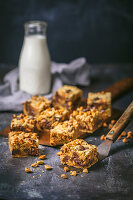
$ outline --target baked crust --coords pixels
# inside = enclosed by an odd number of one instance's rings
[[[25,115],[30,115],[34,116],[39,114],[44,110],[50,107],[51,107],[51,101],[46,98],[46,97],[35,95],[36,96],[32,96],[32,98],[23,103],[23,111]]]
[[[60,150],[60,158],[61,162],[63,165],[66,164],[69,166],[72,166],[78,168],[88,168],[90,167],[98,161],[97,147],[95,145],[89,144],[85,141],[81,139],[77,139],[73,141],[63,145]]]
[[[71,111],[72,110],[76,108],[79,104],[81,100],[82,92],[83,91],[78,88],[74,86],[64,85],[64,86],[57,90],[53,96],[52,103],[55,108],[65,107],[66,108]]]
[[[22,114],[18,115],[18,117],[15,113],[13,116],[13,118],[11,122],[10,130],[13,131],[17,131],[32,132],[36,132],[36,118],[34,116],[30,116]]]
[[[12,157],[21,157],[38,156],[39,154],[39,143],[38,138],[36,133],[29,132],[29,133],[24,132],[20,131],[11,131],[13,132],[9,132],[8,137],[8,139],[10,151],[12,155]]]
[[[49,108],[44,111],[42,112],[41,113],[37,118],[37,122],[36,125],[37,129],[39,132],[44,131],[46,130],[44,129],[51,129],[57,125],[58,125],[59,122],[62,122],[68,119],[69,115],[69,112],[65,109],[64,108],[58,109],[53,108]]]
[[[103,92],[93,93],[88,93],[87,104],[87,108],[90,108],[90,110],[94,108],[95,108],[100,111],[101,111],[103,117],[106,119],[109,117],[111,117],[111,94],[110,92],[106,92],[102,91]]]
[[[60,123],[52,129],[50,131],[50,144],[53,145],[51,146],[62,145],[71,141],[79,137],[79,132],[78,125],[77,121],[69,122],[71,121],[65,121],[61,123]]]

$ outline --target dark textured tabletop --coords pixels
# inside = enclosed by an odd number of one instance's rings
[[[33,174],[29,174],[25,173],[25,166],[29,166],[38,159],[34,157],[28,158],[12,158],[9,151],[8,144],[8,139],[0,136],[0,198],[5,199],[38,199],[55,200],[70,199],[75,200],[84,199],[82,200],[91,199],[97,200],[102,199],[110,200],[114,199],[119,200],[133,199],[133,139],[130,139],[129,143],[124,143],[121,141],[116,141],[112,146],[109,157],[89,169],[89,173],[80,173],[75,177],[71,176],[67,171],[68,179],[62,179],[60,176],[64,171],[60,164],[60,160],[56,153],[60,150],[57,148],[39,146],[41,150],[46,155],[47,159],[43,161],[54,168],[50,171],[46,171],[43,165],[35,169]],[[103,89],[122,78],[133,76],[132,71],[133,65],[124,65],[121,64],[117,65],[94,65],[92,68],[92,78],[90,87],[82,88],[86,97],[88,91],[98,91]],[[112,107],[119,109],[122,113],[133,99],[133,90],[132,90],[114,102]],[[101,142],[100,137],[103,133],[107,134],[107,129],[101,128],[92,135],[88,136],[85,140],[90,143],[97,145]],[[13,113],[5,112],[0,112],[0,130],[1,130],[9,125]],[[124,131],[133,131],[133,121],[132,119]]]

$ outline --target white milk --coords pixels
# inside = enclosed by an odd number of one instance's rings
[[[44,35],[29,35],[31,36],[27,36],[24,38],[24,42],[20,56],[19,65],[19,71],[20,89],[22,90],[33,95],[36,94],[44,94],[49,92],[50,90],[51,75],[50,70],[50,57],[47,45],[46,38]]]

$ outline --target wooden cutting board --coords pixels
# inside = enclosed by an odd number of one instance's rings
[[[115,83],[109,87],[104,90],[106,92],[111,92],[112,100],[112,101],[124,94],[130,90],[133,89],[133,78],[126,78],[124,79],[123,79]],[[50,137],[49,133],[44,133],[46,134],[41,134],[39,137],[39,143],[44,145],[51,146],[50,143]],[[0,131],[0,136],[3,136],[8,137],[8,134],[10,130],[10,127],[5,128],[4,130]],[[118,110],[114,110],[113,108],[112,113],[112,117],[110,118],[117,119],[120,115],[120,111]],[[81,137],[79,138],[83,138],[87,136],[85,135],[89,135],[85,133],[82,133]],[[83,101],[85,101],[84,99]]]

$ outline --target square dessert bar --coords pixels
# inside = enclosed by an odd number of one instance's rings
[[[106,117],[111,117],[111,94],[110,92],[106,92],[102,91],[103,92],[95,93],[88,93],[87,106],[87,107],[91,109],[91,108],[95,108],[99,110],[103,115],[103,117],[108,118]]]
[[[34,156],[38,156],[39,154],[39,143],[36,133],[31,133],[33,132],[28,133],[20,131],[16,132],[15,131],[13,132],[9,132],[8,137],[8,139],[10,151],[12,155],[12,157],[23,157]]]
[[[23,103],[23,111],[25,115],[32,115],[34,116],[39,114],[44,110],[50,107],[51,105],[51,101],[46,98],[42,96],[34,95],[36,96],[32,96],[32,98]]]
[[[81,139],[77,139],[73,141],[72,141],[67,144],[65,144],[61,147],[60,152],[61,152],[60,157],[61,162],[63,165],[66,164],[69,166],[72,166],[78,168],[88,168],[95,164],[98,160],[98,158],[97,147],[95,145],[89,144],[85,141]]]
[[[31,132],[35,132],[36,130],[36,120],[34,116],[30,116],[22,114],[18,115],[18,116],[14,114],[13,117],[12,121],[11,122],[10,130],[13,131],[18,131]]]
[[[44,111],[42,112],[41,113],[37,118],[37,125],[36,123],[37,130],[41,132],[42,130],[42,132],[47,129],[50,129],[55,126],[60,122],[64,121],[68,119],[69,115],[68,116],[69,112],[65,109],[64,108],[58,109],[53,108],[49,108]]]
[[[62,145],[71,141],[79,137],[79,132],[78,125],[77,121],[69,122],[71,121],[65,121],[61,123],[60,123],[52,129],[50,131],[50,144],[53,145],[51,146]]]
[[[53,98],[52,102],[54,107],[65,107],[69,110],[76,108],[80,102],[81,101],[82,91],[78,88],[74,86],[65,85],[62,87],[58,90],[57,90],[53,96]]]
[[[78,122],[79,128],[80,131],[86,133],[84,132],[88,133],[92,133],[100,127],[101,127],[104,121],[103,117],[100,111],[99,110],[94,108],[90,110],[91,109],[87,108],[79,107],[77,110],[73,111],[73,112],[70,116],[70,121],[76,120]]]

